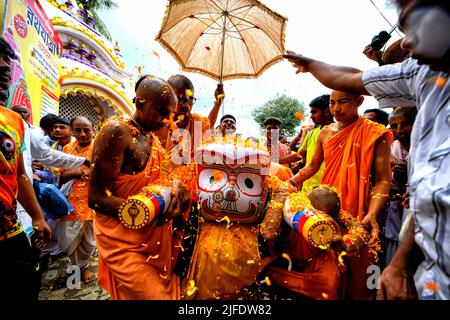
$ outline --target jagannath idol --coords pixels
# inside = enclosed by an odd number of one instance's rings
[[[195,152],[195,163],[175,169],[167,176],[146,187],[140,194],[129,197],[118,215],[126,227],[138,228],[155,222],[158,215],[163,215],[171,200],[171,194],[176,183],[181,183],[188,188],[195,188],[197,206],[199,213],[196,240],[187,275],[182,284],[182,299],[240,299],[265,267],[276,258],[276,253],[270,249],[280,232],[281,221],[283,217],[293,227],[298,229],[298,221],[292,221],[300,217],[286,209],[285,202],[288,195],[294,191],[290,185],[269,174],[270,157],[265,147],[239,138],[220,138],[214,137],[203,143]],[[326,242],[338,232],[331,218],[309,209],[305,217],[301,233],[314,247],[327,250]]]

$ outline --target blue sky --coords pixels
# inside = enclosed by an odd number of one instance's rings
[[[363,55],[362,50],[371,40],[373,36],[383,30],[389,30],[390,26],[383,18],[369,0],[316,0],[312,1],[296,0],[266,0],[262,2],[275,11],[288,18],[286,30],[286,48],[329,63],[350,66],[364,70],[378,66],[375,62],[368,59]],[[137,66],[144,66],[142,73],[149,73],[165,78],[177,73],[185,74],[193,81],[198,99],[193,111],[206,116],[213,105],[213,95],[216,85],[214,80],[199,74],[182,72],[176,61],[155,40],[161,25],[168,0],[115,0],[119,5],[118,9],[98,13],[108,27],[113,39],[119,41],[122,55],[129,71],[137,75]],[[255,136],[259,129],[250,112],[277,94],[286,93],[307,105],[314,97],[331,92],[308,74],[295,74],[295,69],[286,60],[271,67],[257,79],[230,80],[224,82],[226,96],[224,113],[233,113],[237,119],[237,131],[247,136]],[[394,6],[387,6],[385,0],[372,0],[393,25],[398,17]],[[361,110],[377,107],[377,101],[367,96]],[[395,32],[388,44],[400,38],[399,34]],[[133,82],[129,81],[128,88],[131,96]]]

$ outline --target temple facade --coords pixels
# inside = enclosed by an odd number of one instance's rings
[[[134,113],[134,107],[131,101],[126,95],[124,81],[129,82],[132,74],[125,70],[125,64],[121,56],[118,43],[113,44],[99,33],[95,28],[92,14],[86,10],[74,0],[65,1],[47,0],[40,3],[50,19],[63,44],[63,51],[61,59],[60,86],[61,84],[59,115],[70,119],[78,115],[83,115],[90,119],[96,128],[106,119],[112,116],[126,116]]]

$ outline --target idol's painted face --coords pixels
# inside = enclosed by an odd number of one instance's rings
[[[208,215],[218,215],[218,213],[225,213],[229,218],[244,219],[254,217],[259,214],[259,210],[261,206],[263,193],[262,183],[263,179],[259,168],[248,166],[239,166],[235,168],[222,165],[211,165],[209,166],[199,166],[199,176],[198,180],[199,188],[199,197],[202,211]]]
[[[197,165],[198,173],[198,178],[199,200],[201,208],[201,214],[206,218],[210,220],[217,220],[226,216],[232,221],[238,221],[242,223],[247,223],[256,222],[259,218],[261,212],[263,201],[263,181],[264,177],[261,162],[257,157],[261,154],[255,153],[249,157],[248,154],[243,157],[238,156],[234,158],[225,157],[220,151],[215,153],[216,159],[220,158],[226,161],[212,161],[212,163],[203,162]],[[262,155],[263,161],[267,164],[270,160],[267,155]]]

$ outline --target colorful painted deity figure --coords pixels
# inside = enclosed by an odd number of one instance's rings
[[[119,217],[127,227],[135,229],[155,222],[158,215],[163,215],[171,200],[170,191],[177,182],[195,190],[198,215],[198,229],[196,234],[185,234],[175,237],[173,246],[181,246],[182,237],[196,237],[196,240],[187,275],[182,287],[185,299],[210,299],[219,298],[226,299],[239,298],[246,287],[252,285],[258,275],[273,258],[268,256],[262,257],[261,248],[261,230],[270,230],[270,219],[265,219],[271,209],[267,204],[276,194],[277,190],[268,187],[265,182],[268,178],[270,163],[270,158],[264,146],[234,138],[213,137],[202,144],[196,151],[194,164],[175,168],[168,176],[159,179],[142,190],[141,194],[131,196],[121,210]],[[281,197],[288,195],[281,192]],[[185,216],[185,222],[190,218]],[[178,233],[181,229],[173,231]]]
[[[263,270],[282,253],[273,248],[282,230],[281,226],[283,218],[287,221],[286,209],[288,205],[286,199],[294,200],[288,195],[295,191],[290,184],[270,175],[270,158],[266,147],[234,137],[213,137],[203,143],[195,152],[195,164],[175,168],[168,176],[162,177],[143,189],[141,193],[130,197],[123,207],[119,216],[125,226],[135,229],[150,224],[158,223],[158,216],[163,216],[171,201],[171,192],[178,183],[195,190],[194,204],[198,212],[198,227],[195,234],[185,233],[174,237],[173,247],[181,247],[181,251],[187,250],[181,246],[183,237],[196,237],[187,275],[181,285],[181,298],[186,299],[239,299],[249,297],[254,284]],[[336,235],[337,229],[331,218],[313,214],[308,211],[304,216],[308,218],[299,234],[319,251],[328,250],[327,240]],[[300,212],[297,221],[292,221],[292,226],[300,226]],[[175,234],[184,228],[182,222],[178,230],[173,229]],[[188,217],[184,216],[184,222],[188,222]],[[294,209],[294,213],[302,211]]]

